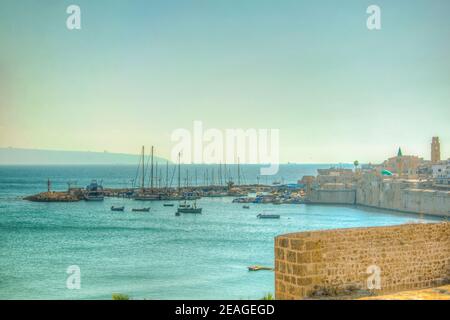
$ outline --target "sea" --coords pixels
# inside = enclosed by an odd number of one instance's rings
[[[393,225],[414,222],[427,223],[441,220],[438,218],[351,206],[293,205],[251,204],[249,209],[243,209],[242,204],[232,203],[233,197],[202,198],[196,204],[204,209],[202,215],[187,215],[175,216],[177,201],[172,208],[163,206],[167,201],[139,202],[121,198],[107,198],[102,202],[38,203],[22,200],[24,196],[46,191],[49,178],[52,190],[65,190],[70,186],[85,187],[94,178],[105,187],[131,187],[141,180],[135,166],[118,165],[90,166],[0,166],[0,299],[111,299],[113,293],[123,293],[134,299],[259,299],[268,293],[274,293],[274,271],[249,272],[247,267],[253,265],[274,266],[274,237],[281,234],[301,231],[340,228]],[[221,167],[210,165],[182,165],[180,181],[184,184],[224,183],[225,179],[243,183],[295,183],[304,175],[315,175],[318,168],[329,168],[331,164],[282,164],[277,175],[268,177],[259,175],[260,165],[240,165],[238,179],[236,166]],[[172,165],[168,169],[161,164],[154,184],[175,186],[178,182],[177,167]],[[279,220],[256,219],[259,213],[274,213],[282,216]],[[132,212],[131,208],[151,206],[150,212]],[[112,212],[110,206],[125,206],[125,212]],[[333,166],[352,167],[346,164],[337,164]],[[148,176],[143,180],[148,183]]]

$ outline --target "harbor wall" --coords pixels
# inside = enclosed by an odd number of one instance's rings
[[[275,240],[275,299],[301,299],[323,295],[350,294],[358,291],[367,294],[381,294],[437,286],[450,282],[450,222],[424,224],[409,224],[396,226],[363,228],[341,229],[295,233],[277,236]],[[377,267],[379,271],[380,289],[371,289],[367,280],[375,275]]]
[[[309,202],[313,203],[322,204],[355,204],[356,191],[353,189],[313,189],[310,193],[308,198]]]

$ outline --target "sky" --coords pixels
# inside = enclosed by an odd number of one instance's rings
[[[400,145],[404,154],[414,154],[429,159],[431,136],[440,136],[443,159],[450,157],[450,1],[446,0],[345,0],[198,0],[170,1],[0,0],[0,147],[139,153],[141,145],[154,145],[159,156],[169,157],[174,144],[169,137],[178,128],[192,129],[194,120],[202,121],[204,128],[280,129],[280,162],[316,163],[359,162],[380,162],[396,153]],[[373,3],[381,8],[381,30],[371,31],[366,28],[367,7]],[[81,30],[68,30],[66,7],[76,3],[81,9]]]

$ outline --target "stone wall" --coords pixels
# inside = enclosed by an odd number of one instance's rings
[[[425,189],[423,188],[418,188],[417,183],[402,180],[386,179],[376,176],[366,175],[358,181],[355,187],[347,188],[331,188],[324,184],[324,186],[312,188],[308,194],[307,198],[307,202],[321,204],[354,204],[384,209],[423,214],[441,216],[450,216],[450,191]]]
[[[356,204],[386,209],[415,213],[443,216],[450,216],[450,191],[444,191],[421,189],[415,188],[409,183],[400,181],[388,180],[384,181],[379,179],[363,179],[358,185],[356,192]]]
[[[339,189],[335,190],[331,189],[312,189],[308,197],[308,201],[312,203],[323,204],[355,204],[356,191],[353,189]]]
[[[450,222],[426,224],[409,224],[396,226],[329,230],[297,233],[276,236],[275,241],[275,293],[276,299],[300,299],[321,294],[337,293],[344,292],[387,293],[440,285],[450,280]],[[368,289],[368,268],[373,266],[380,267],[381,289]]]

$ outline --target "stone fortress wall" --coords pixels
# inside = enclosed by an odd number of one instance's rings
[[[341,229],[295,233],[277,236],[275,240],[275,299],[301,299],[314,296],[343,292],[350,294],[355,291],[376,294],[382,294],[441,285],[450,282],[450,223],[411,224],[383,227]],[[368,278],[374,275],[379,269],[380,289],[369,288]]]
[[[437,190],[420,188],[409,182],[400,180],[386,179],[370,175],[366,175],[352,185],[335,184],[337,187],[333,189],[328,186],[312,188],[308,195],[307,200],[309,203],[324,204],[353,204],[405,212],[442,216],[450,216],[450,191],[446,190]]]

